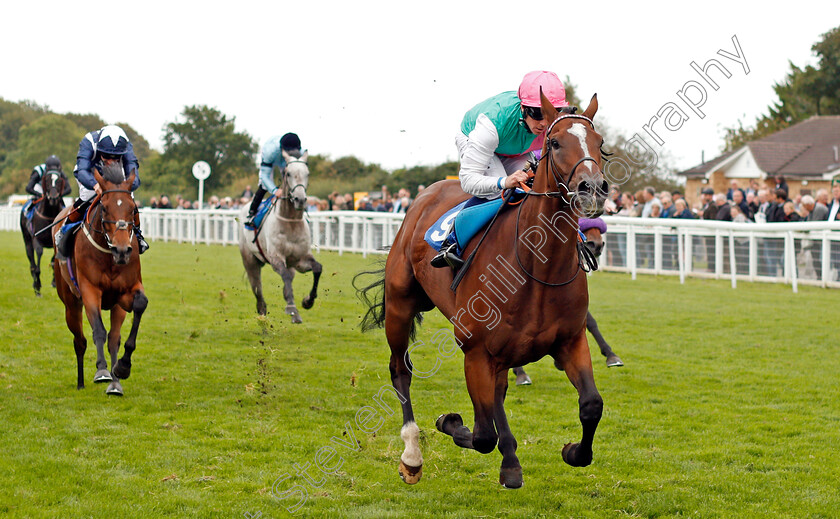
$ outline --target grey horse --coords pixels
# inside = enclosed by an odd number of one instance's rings
[[[244,223],[247,219],[248,205],[244,205],[240,211],[239,220],[240,224],[239,246],[244,266],[252,289],[257,301],[257,310],[260,315],[267,314],[267,307],[262,293],[261,268],[268,263],[283,279],[287,314],[291,315],[293,323],[301,323],[302,319],[295,304],[292,285],[295,270],[302,273],[312,271],[314,280],[311,291],[302,301],[303,308],[308,309],[313,306],[323,265],[315,260],[310,251],[311,242],[309,225],[304,218],[309,172],[307,164],[308,152],[297,158],[283,151],[283,156],[287,163],[281,183],[282,196],[273,200],[271,208],[256,231],[245,228]]]

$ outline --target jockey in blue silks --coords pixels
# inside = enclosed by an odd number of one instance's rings
[[[297,134],[289,132],[281,136],[270,137],[262,146],[259,179],[259,185],[249,208],[248,219],[245,223],[246,226],[254,227],[254,218],[262,200],[267,192],[277,196],[282,196],[281,189],[274,182],[274,166],[279,167],[282,176],[287,163],[283,157],[283,151],[297,158],[301,157],[301,142]]]
[[[540,90],[557,109],[568,106],[563,83],[554,72],[534,71],[526,74],[517,91],[503,92],[476,105],[465,114],[461,124],[461,131],[456,138],[460,164],[459,177],[462,189],[468,194],[478,197],[468,201],[464,208],[500,197],[503,190],[515,187],[529,178],[525,169],[532,152],[541,149],[544,139],[544,134],[549,122],[543,120],[541,105]],[[456,254],[457,244],[450,231],[437,255],[431,261],[432,266],[439,268],[449,266],[458,270],[464,261]]]
[[[101,191],[101,187],[96,180],[92,171],[93,167],[101,170],[101,160],[106,159],[113,160],[120,159],[126,177],[130,176],[131,170],[135,171],[135,178],[130,190],[134,191],[140,186],[139,162],[133,151],[133,147],[124,131],[117,125],[108,125],[99,130],[89,132],[80,142],[74,174],[79,184],[79,198],[73,203],[73,209],[68,215],[64,225],[54,237],[58,253],[65,257],[69,256],[71,240],[67,238],[72,234],[67,232],[74,224],[82,219],[92,200]],[[139,212],[135,214],[134,230],[138,240],[140,255],[150,248],[141,234]]]

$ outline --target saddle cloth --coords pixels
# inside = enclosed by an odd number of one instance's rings
[[[254,230],[260,227],[263,221],[271,206],[274,195],[271,195],[265,200],[261,202],[256,215],[254,219],[254,225],[245,225],[246,228],[250,230]]]
[[[501,198],[491,200],[474,197],[456,205],[441,216],[426,232],[424,236],[425,241],[438,252],[450,229],[454,226],[451,231],[458,245],[459,253],[466,247],[472,237],[490,221],[504,202]]]

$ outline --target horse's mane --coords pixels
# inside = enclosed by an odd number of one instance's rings
[[[298,159],[302,156],[302,153],[300,149],[294,149],[286,152],[288,153],[288,154]]]
[[[121,163],[119,161],[115,161],[102,165],[101,172],[103,178],[108,181],[115,184],[122,184],[126,179]]]

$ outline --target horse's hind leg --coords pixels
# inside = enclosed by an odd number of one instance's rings
[[[570,443],[565,445],[562,451],[562,458],[571,466],[586,466],[590,464],[592,459],[592,447],[595,431],[602,415],[603,401],[595,385],[589,348],[585,330],[581,332],[568,349],[563,349],[555,355],[555,366],[565,371],[569,379],[577,390],[579,395],[579,415],[582,427],[582,438],[580,443]]]
[[[403,481],[409,484],[415,484],[421,479],[423,459],[419,444],[419,428],[415,422],[410,396],[410,389],[412,374],[409,364],[408,346],[414,324],[415,315],[413,302],[400,300],[389,296],[386,289],[385,324],[386,337],[391,351],[389,367],[393,386],[401,398],[403,417],[403,425],[400,433],[405,445],[404,450],[400,458],[399,474]]]
[[[314,257],[310,254],[298,263],[296,267],[295,267],[298,272],[304,273],[310,271],[313,273],[313,284],[310,293],[302,301],[302,305],[304,309],[310,309],[314,305],[314,301],[317,296],[317,289],[322,271],[322,265],[314,259]]]
[[[266,315],[267,311],[267,306],[263,296],[261,280],[261,271],[263,264],[252,254],[246,250],[240,249],[243,260],[243,264],[245,268],[251,287],[257,302],[257,310],[259,315]]]
[[[84,357],[87,346],[87,342],[84,334],[83,327],[82,306],[79,301],[70,294],[71,300],[65,305],[65,317],[66,323],[74,338],[73,342],[77,363],[77,389],[82,389],[85,387],[84,380]]]
[[[597,323],[591,313],[587,311],[586,326],[588,331],[592,334],[596,341],[602,354],[606,359],[606,365],[609,367],[619,367],[624,365],[620,358],[615,354],[600,332]]]
[[[500,483],[507,488],[520,488],[523,482],[521,465],[516,455],[517,443],[510,429],[504,408],[504,402],[508,386],[507,369],[497,375],[495,393],[494,417],[499,436],[498,448],[503,456],[500,472]]]
[[[525,371],[523,367],[514,367],[513,372],[516,376],[516,385],[531,385],[532,381]]]

